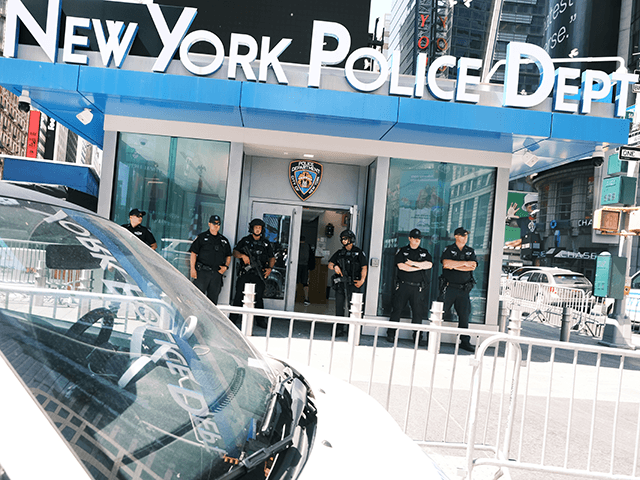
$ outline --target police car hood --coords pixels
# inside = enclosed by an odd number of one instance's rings
[[[320,371],[294,363],[289,363],[306,378],[313,392],[317,409],[317,431],[310,455],[304,468],[299,476],[299,480],[314,480],[363,478],[368,480],[379,479],[444,479],[448,478],[436,464],[407,436],[384,408],[375,400],[360,389]]]

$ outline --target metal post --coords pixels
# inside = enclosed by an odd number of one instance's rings
[[[509,319],[508,332],[510,335],[519,336],[521,335],[521,324],[522,322],[521,317],[521,313],[516,307],[512,307]]]
[[[573,315],[573,309],[564,306],[563,311],[561,327],[560,341],[567,342],[569,341],[570,334],[571,328],[571,323]]]
[[[521,336],[522,323],[521,312],[517,307],[513,306],[511,312],[509,320],[508,333],[510,335],[517,336]],[[507,345],[507,350],[508,354],[506,356],[510,362],[514,362],[518,357],[519,353],[514,349],[521,348],[517,345],[513,345],[509,342]]]
[[[36,288],[46,288],[46,274],[44,261],[38,259],[37,265],[37,269],[35,275]],[[45,298],[41,295],[36,295],[35,298],[35,306],[42,306]],[[54,297],[54,303],[56,301]]]
[[[435,301],[432,303],[430,319],[431,324],[437,327],[441,327],[443,324],[443,302]],[[434,332],[431,332],[428,345],[428,350],[431,354],[436,355],[439,351],[440,347],[441,335],[442,334],[438,331]]]
[[[510,301],[500,300],[499,303],[498,318],[498,322],[499,332],[506,334],[509,317],[511,303]]]
[[[350,317],[360,319],[362,318],[362,311],[363,293],[353,293],[351,298]],[[348,338],[348,342],[351,343],[359,344],[360,336],[360,325],[349,325]]]
[[[246,308],[255,308],[255,284],[247,283],[244,288],[243,307]],[[252,336],[254,315],[249,313],[242,313],[241,328],[242,333],[246,336]]]

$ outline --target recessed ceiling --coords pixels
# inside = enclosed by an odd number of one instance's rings
[[[244,148],[245,154],[251,156],[297,160],[311,160],[321,162],[362,165],[364,166],[370,164],[375,160],[376,156],[348,153],[322,150],[310,149],[288,148],[284,146],[280,147],[269,146],[245,143]],[[313,158],[308,157],[309,154],[313,155]]]

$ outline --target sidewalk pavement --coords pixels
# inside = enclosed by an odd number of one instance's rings
[[[449,372],[456,370],[456,394],[466,387],[470,390],[471,380],[470,369],[464,360],[472,355],[459,350],[457,371],[453,354],[455,345],[441,344],[437,370],[426,349],[421,348],[414,353],[412,341],[402,339],[394,355],[390,344],[384,339],[384,329],[379,332],[378,344],[374,350],[372,337],[363,336],[359,345],[364,348],[361,357],[356,357],[350,372],[347,367],[354,352],[343,337],[331,347],[329,325],[318,325],[314,333],[313,346],[308,345],[309,329],[302,323],[294,327],[292,341],[288,340],[288,324],[274,319],[268,351],[276,357],[287,358],[324,370],[367,391],[384,406],[388,405],[389,412],[412,439],[423,438],[423,421],[431,421],[435,430],[440,427],[439,420],[433,411],[447,413],[447,396],[451,390]],[[544,396],[549,387],[548,380],[534,378],[528,388],[533,404],[538,399],[534,419],[539,424],[526,434],[529,444],[538,449],[545,421]],[[426,447],[422,449],[437,462],[451,479],[458,478],[459,470],[465,466],[465,450],[442,447]],[[560,341],[560,328],[546,324],[524,320],[522,324],[521,337]],[[553,389],[560,403],[573,394],[580,401],[590,398],[593,390],[593,381],[578,381],[574,393],[561,381],[560,386]],[[572,352],[560,349],[556,351],[554,373],[560,378],[570,378],[572,370]],[[640,359],[632,358],[624,368],[630,370],[629,378],[637,387],[626,392],[627,397],[640,398]],[[573,477],[511,469],[511,478],[515,480],[544,479],[565,479]],[[532,368],[541,371],[549,370],[549,348],[532,351]],[[448,427],[447,440],[463,438],[465,415],[456,411],[456,421]],[[598,398],[608,402],[613,401],[616,380],[612,374],[600,379],[604,386]],[[590,433],[578,431],[580,441],[575,441],[572,431],[572,442],[579,458],[585,457]],[[580,378],[590,378],[595,362],[587,356],[581,358],[576,367]],[[568,343],[599,346],[599,339],[571,331]],[[473,479],[493,480],[497,467],[475,467]],[[251,341],[265,352],[267,344],[263,329],[256,329]],[[561,464],[564,447],[560,438],[560,445],[547,446],[549,458],[558,457]],[[549,411],[551,425],[565,421],[564,411]],[[596,471],[608,471],[607,460],[598,458],[591,464]],[[410,414],[406,410],[406,393],[410,388],[413,393]],[[634,444],[634,440],[626,437],[619,448]],[[640,346],[640,336],[633,333],[633,343]],[[489,452],[476,452],[475,457],[490,456]],[[370,371],[371,360],[375,359],[375,372]],[[428,414],[425,407],[428,401],[432,411]],[[392,383],[393,390],[390,395],[387,385]],[[334,358],[329,365],[327,360],[332,353]],[[415,376],[411,366],[412,362],[416,366]],[[603,357],[602,367],[609,360]],[[432,372],[434,383],[430,386]],[[582,424],[574,429],[581,430]]]

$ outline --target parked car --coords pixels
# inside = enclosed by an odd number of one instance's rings
[[[447,478],[435,463],[407,436],[380,405],[359,389],[317,372],[262,355],[212,303],[163,258],[118,225],[71,205],[33,192],[17,192],[0,183],[0,247],[6,276],[0,276],[0,471],[11,480],[56,479],[222,479],[241,478],[260,479]],[[81,283],[61,285],[50,272],[83,272]],[[44,251],[44,256],[14,255],[10,243],[20,239],[22,249]],[[11,270],[34,270],[35,276],[12,275]]]
[[[553,267],[536,267],[536,270],[528,270],[516,278],[520,285],[512,290],[512,296],[528,300],[555,306],[569,306],[573,308],[579,308],[590,309],[594,302],[592,295],[593,285],[583,274],[569,270]],[[536,288],[528,288],[526,284],[535,284]]]

